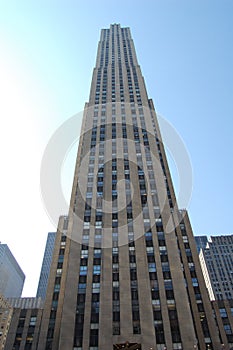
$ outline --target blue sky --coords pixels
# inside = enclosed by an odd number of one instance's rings
[[[232,233],[232,188],[233,170],[232,163],[233,137],[233,2],[222,0],[183,1],[179,0],[123,1],[39,1],[0,1],[0,43],[1,55],[0,59],[1,117],[1,199],[2,227],[0,240],[9,245],[27,276],[24,295],[35,295],[47,232],[56,229],[47,216],[40,196],[40,165],[44,150],[50,138],[58,127],[72,116],[81,111],[88,99],[92,72],[95,62],[97,45],[101,28],[108,28],[111,22],[131,27],[139,62],[146,82],[149,96],[153,99],[157,112],[173,124],[183,140],[189,153],[193,171],[193,186],[192,197],[188,208],[194,233],[211,235]],[[65,194],[69,198],[74,168],[75,148],[67,157],[62,176]]]

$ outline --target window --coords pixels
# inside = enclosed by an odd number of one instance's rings
[[[80,275],[86,275],[87,273],[87,266],[80,266]]]
[[[232,334],[232,330],[231,329],[230,324],[226,324],[225,326],[224,324],[224,329],[226,334]]]
[[[225,308],[220,308],[219,310],[221,318],[227,318],[227,313]]]
[[[149,272],[156,272],[156,267],[155,263],[150,263],[148,264]]]

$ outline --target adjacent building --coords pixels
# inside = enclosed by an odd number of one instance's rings
[[[195,238],[202,270],[206,285],[212,305],[216,321],[219,329],[222,346],[222,349],[225,349],[228,343],[230,349],[233,349],[233,291],[233,282],[232,278],[233,272],[233,235],[223,235],[219,236],[211,236],[208,240],[207,236],[196,236]]]
[[[68,217],[61,217],[58,226],[38,346],[39,350],[51,349],[56,350],[104,350],[128,348],[162,350],[221,349],[221,342],[203,277],[187,211],[178,209],[156,114],[152,100],[148,98],[146,87],[137,58],[130,30],[114,23],[109,29],[102,29],[98,47],[97,58],[92,80],[89,100],[85,106]]]
[[[8,332],[5,344],[4,350],[36,350],[38,346],[38,342],[40,327],[41,320],[43,311],[43,301],[39,298],[12,298],[7,300],[13,310],[11,321]]]
[[[44,254],[41,270],[38,286],[36,297],[38,298],[41,297],[44,301],[46,294],[48,281],[52,259],[55,241],[56,236],[56,232],[49,232],[47,238]]]
[[[5,298],[12,297],[20,297],[22,293],[23,288],[25,279],[25,275],[10,250],[7,244],[0,244],[0,292]]]
[[[4,350],[7,336],[12,318],[13,312],[13,308],[5,298],[0,294],[0,350]]]
[[[233,235],[221,235],[219,236],[211,236],[206,246],[202,248],[199,255],[201,263],[202,270],[205,277],[206,284],[210,295],[211,300],[233,299]]]

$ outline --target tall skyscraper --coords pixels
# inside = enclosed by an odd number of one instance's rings
[[[22,270],[9,248],[7,244],[0,244],[0,292],[5,298],[12,297],[20,297],[22,293],[23,288],[25,279],[25,275]]]
[[[233,235],[222,235],[220,236],[211,236],[207,246],[201,250],[199,257],[200,257],[201,265],[204,276],[211,300],[233,299]]]
[[[46,294],[48,281],[50,269],[51,266],[53,253],[56,235],[56,232],[49,232],[47,238],[44,254],[41,270],[38,286],[37,293],[36,297],[38,298],[41,297],[44,301]]]
[[[155,350],[174,349],[192,350],[220,349],[221,345],[200,266],[194,238],[186,211],[178,209],[158,123],[152,100],[148,98],[144,80],[137,59],[129,28],[122,28],[116,23],[109,29],[102,29],[92,81],[89,101],[85,106],[68,217],[60,217],[41,328],[38,349],[85,350],[105,350],[126,348],[130,349]]]

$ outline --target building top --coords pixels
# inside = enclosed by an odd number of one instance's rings
[[[42,309],[44,304],[42,299],[41,298],[27,297],[25,298],[7,298],[7,302],[13,307],[15,308],[28,309]]]
[[[214,236],[210,236],[210,242],[217,244],[220,244],[224,245],[224,244],[228,245],[229,244],[233,244],[233,234],[229,234],[231,235],[222,235]]]
[[[14,268],[21,277],[21,278],[25,279],[25,275],[23,271],[19,265],[17,261],[9,248],[7,244],[4,244],[0,243],[0,264],[4,259],[8,259],[14,266]]]
[[[0,244],[0,292],[5,298],[12,297],[20,297],[22,293],[23,288],[25,279],[25,275],[15,258],[11,252],[7,244]]]

